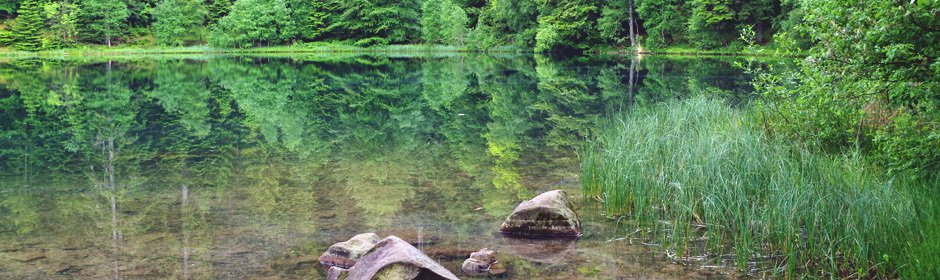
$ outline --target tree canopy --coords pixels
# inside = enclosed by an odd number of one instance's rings
[[[0,19],[7,18],[9,23],[0,43],[24,50],[49,49],[80,43],[109,45],[113,43],[141,45],[153,44],[178,46],[207,44],[222,47],[251,47],[323,41],[362,46],[389,44],[434,44],[459,45],[478,50],[505,48],[551,53],[582,53],[613,48],[661,47],[675,45],[689,45],[706,49],[735,47],[743,29],[749,28],[756,32],[756,42],[766,45],[782,29],[792,35],[801,20],[803,2],[791,0],[736,1],[732,0],[579,0],[571,1],[537,0],[502,1],[492,0],[353,0],[345,1],[333,0],[313,1],[291,0],[262,1],[252,0],[157,0],[135,1],[113,0],[0,0]],[[34,47],[29,43],[15,45],[10,38],[26,38],[31,36],[49,44]]]

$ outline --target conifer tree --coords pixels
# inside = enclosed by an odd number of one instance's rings
[[[17,21],[12,31],[13,39],[13,47],[18,50],[35,51],[42,48],[42,32],[43,20],[41,15],[40,6],[36,4],[35,0],[25,0],[18,9],[18,14]]]

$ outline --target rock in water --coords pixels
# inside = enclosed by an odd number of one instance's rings
[[[561,190],[553,190],[541,194],[527,201],[522,202],[505,221],[500,228],[500,232],[504,234],[520,236],[538,236],[542,237],[559,236],[581,236],[581,225],[575,213],[572,209],[565,192]]]
[[[381,239],[376,233],[364,233],[355,236],[347,241],[337,243],[332,246],[318,258],[319,264],[329,267],[335,266],[342,268],[349,268],[356,264],[357,260],[376,245]]]
[[[425,255],[415,247],[395,236],[389,236],[375,245],[373,249],[360,258],[356,264],[350,268],[346,280],[360,280],[377,279],[400,280],[425,279],[456,280],[458,279],[455,275],[439,264]],[[335,278],[327,278],[331,280]]]
[[[569,263],[576,259],[577,253],[576,242],[578,237],[538,238],[520,238],[509,236],[502,236],[503,239],[513,253],[523,259],[538,263],[551,264],[556,264]]]
[[[470,258],[464,261],[462,267],[462,271],[468,275],[475,276],[486,276],[497,275],[505,273],[507,271],[497,262],[496,253],[494,251],[484,248],[476,252],[470,254]]]

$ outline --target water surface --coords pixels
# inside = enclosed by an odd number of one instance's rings
[[[521,56],[411,56],[308,55],[273,57],[188,56],[105,59],[23,59],[0,62],[0,279],[115,279],[119,278],[250,279],[318,279],[326,275],[315,260],[329,245],[366,231],[402,237],[455,272],[468,253],[486,247],[497,250],[509,270],[506,279],[736,278],[734,269],[711,267],[715,264],[678,261],[656,245],[642,244],[644,232],[604,216],[595,199],[580,195],[578,148],[598,123],[624,110],[684,96],[700,88],[718,95],[748,97],[747,79],[726,59],[657,57],[566,60]],[[545,244],[499,238],[494,231],[519,202],[551,188],[569,191],[584,225],[584,236],[576,242]]]

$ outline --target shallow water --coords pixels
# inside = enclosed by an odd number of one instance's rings
[[[144,57],[112,59],[85,58],[61,60],[22,59],[0,62],[0,279],[192,278],[197,279],[318,279],[326,276],[315,260],[329,245],[363,232],[400,236],[455,272],[468,254],[485,246],[496,250],[509,271],[505,279],[694,279],[739,277],[734,269],[670,258],[661,247],[642,243],[643,231],[605,216],[595,199],[580,195],[578,147],[598,122],[629,108],[685,96],[692,88],[747,99],[747,78],[726,59],[656,57],[566,61],[522,56],[448,56],[432,57],[331,55],[276,57]],[[577,242],[544,244],[502,238],[494,233],[503,219],[523,200],[553,188],[569,191],[584,226],[584,235]]]

